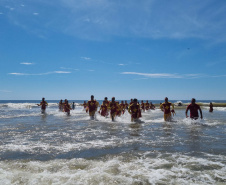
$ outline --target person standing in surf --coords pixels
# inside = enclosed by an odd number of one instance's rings
[[[128,110],[128,106],[129,106],[126,100],[125,101],[125,109]]]
[[[211,101],[209,107],[210,107],[209,112],[213,112],[213,105]]]
[[[91,95],[91,101],[90,99],[87,103],[87,113],[89,110],[89,115],[91,119],[94,119],[95,113],[97,110],[97,108],[99,104],[95,99],[94,101],[94,97],[95,96]]]
[[[128,111],[131,115],[131,122],[136,121],[141,117],[142,117],[141,115],[141,111],[140,106],[136,98],[134,100],[133,98],[133,103],[129,106]]]
[[[42,98],[42,101],[40,102],[41,103],[36,105],[41,106],[41,113],[45,113],[46,108],[48,105],[48,104],[45,100],[45,98]]]
[[[115,97],[112,97],[112,100],[109,104],[110,114],[112,121],[114,121],[118,108],[117,102],[115,101]]]
[[[148,111],[150,106],[149,101],[148,103],[148,99],[145,104],[145,110]]]
[[[125,112],[126,107],[125,106],[124,101],[120,101],[122,102],[118,105],[121,107],[121,113],[124,114]]]
[[[73,102],[72,105],[72,110],[76,109],[75,108],[75,102]]]
[[[198,109],[200,113],[200,118],[203,119],[202,111],[200,107],[200,106],[195,103],[197,101],[195,100],[197,99],[193,98],[192,97],[191,104],[188,105],[186,109],[185,116],[186,114],[186,118],[188,118],[188,114],[187,116],[188,110],[190,110],[190,118],[195,120],[199,118]]]
[[[153,102],[150,102],[150,103],[150,108],[151,110],[155,110],[155,105],[151,103]]]
[[[109,102],[107,97],[105,97],[103,102],[102,105],[105,103],[106,106],[109,107],[110,100]],[[109,110],[107,108],[106,112],[107,110],[106,115],[110,114],[109,113]]]
[[[86,110],[86,114],[88,112],[87,105],[86,101],[83,101],[85,102],[81,105],[85,108],[83,109]]]
[[[103,103],[106,102],[104,103],[108,106],[110,102],[110,100],[109,102],[107,97],[105,97]]]
[[[108,115],[108,103],[105,101],[104,100],[100,108],[99,113],[102,115],[100,116],[107,117]]]
[[[144,113],[145,111],[145,104],[142,99],[141,104],[141,109]]]
[[[167,121],[171,121],[171,112],[173,112],[174,113],[175,113],[174,108],[174,104],[170,102],[168,102],[168,98],[166,96],[165,98],[165,102],[161,104],[160,103],[160,108],[164,113],[164,120]],[[170,107],[172,107],[172,111],[170,109]]]
[[[70,106],[70,104],[69,104],[67,99],[65,99],[64,106],[64,112],[66,112],[69,117],[70,113],[70,110],[72,110]]]
[[[59,111],[63,111],[63,105],[64,107],[63,100],[61,99],[58,105],[59,109]]]

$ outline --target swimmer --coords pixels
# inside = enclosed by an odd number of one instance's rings
[[[73,109],[69,106],[71,105],[69,104],[67,99],[65,99],[64,106],[64,112],[66,112],[69,117],[70,113],[70,109],[71,110]]]
[[[141,117],[141,113],[140,106],[138,103],[136,97],[134,100],[133,98],[133,103],[130,105],[128,111],[131,115],[131,122],[136,121]]]
[[[197,99],[193,98],[192,97],[191,104],[188,105],[186,110],[185,112],[186,118],[188,117],[187,113],[189,109],[190,111],[190,118],[195,120],[199,118],[198,109],[200,113],[200,118],[203,119],[202,111],[200,107],[200,106],[195,103],[197,101],[195,100]]]
[[[133,104],[133,100],[132,98],[129,105]]]
[[[145,111],[145,104],[142,99],[141,104],[141,108],[144,113]]]
[[[150,102],[150,103],[150,108],[151,110],[155,110],[155,105],[151,103],[153,102]]]
[[[59,111],[63,111],[64,103],[63,105],[63,100],[61,99],[58,105],[59,109]]]
[[[113,122],[115,119],[116,114],[117,112],[117,108],[118,110],[117,104],[115,100],[115,97],[112,97],[112,100],[109,104],[110,115]]]
[[[129,106],[126,100],[125,103],[125,107],[128,111],[128,106]]]
[[[120,118],[122,111],[122,109],[118,101],[117,100],[116,105],[117,105],[116,116],[119,116]]]
[[[84,108],[85,111],[86,109],[86,113],[87,111],[86,108],[87,110],[87,104],[85,100],[84,103],[82,105]]]
[[[150,107],[148,100],[147,100],[145,104],[145,110],[149,110],[149,105]]]
[[[104,101],[107,106],[108,106],[110,102],[110,100],[109,102],[107,97],[105,97],[103,103]]]
[[[210,107],[209,112],[213,112],[213,105],[211,101],[209,107]]]
[[[102,115],[100,116],[107,117],[109,115],[108,110],[108,105],[106,101],[103,101],[103,102],[100,108],[99,113]]]
[[[40,102],[41,103],[36,105],[41,106],[41,113],[43,113],[44,115],[47,105],[48,107],[48,104],[45,100],[45,98],[42,98],[42,101]]]
[[[72,105],[72,110],[76,109],[75,108],[75,102],[73,102]]]
[[[119,105],[121,109],[121,113],[124,114],[125,112],[126,107],[125,106],[124,101],[121,101],[121,103]]]
[[[165,101],[165,102],[161,104],[160,103],[160,108],[164,113],[164,120],[167,121],[171,121],[171,112],[173,112],[174,113],[175,113],[174,108],[174,104],[170,102],[168,102],[168,98],[166,96]],[[170,107],[172,107],[172,111],[170,109]]]
[[[88,101],[86,111],[87,109],[87,113],[89,110],[89,115],[91,119],[94,119],[95,113],[97,110],[97,108],[99,104],[95,99],[94,101],[94,97],[95,96],[91,95],[91,100]]]

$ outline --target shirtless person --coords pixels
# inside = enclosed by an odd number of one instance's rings
[[[45,98],[42,98],[42,101],[40,102],[41,103],[36,105],[41,106],[41,113],[45,113],[46,108],[48,105],[48,104],[45,100]]]
[[[201,117],[200,115],[201,120],[203,118],[202,111],[200,107],[200,106],[195,103],[196,102],[195,98],[192,98],[191,102],[192,103],[188,105],[185,113],[187,118],[188,117],[187,113],[189,109],[190,111],[190,117],[191,119],[195,119],[195,120],[199,118],[198,110],[199,110]]]

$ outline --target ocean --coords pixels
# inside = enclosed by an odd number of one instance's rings
[[[41,114],[40,107],[36,106],[41,100],[11,100],[2,100],[0,103],[0,184],[5,185],[10,184],[60,184],[98,185],[96,184],[108,185],[125,184],[138,185],[159,184],[157,185],[172,184],[214,184],[221,185],[226,184],[226,107],[214,107],[214,111],[211,114],[208,107],[210,100],[201,101],[204,120],[199,119],[195,121],[185,117],[185,108],[175,109],[176,113],[173,118],[173,122],[165,122],[163,119],[163,113],[157,106],[155,110],[144,111],[139,123],[131,122],[130,114],[127,112],[113,122],[108,118],[101,117],[97,112],[94,120],[91,120],[86,112],[80,104],[84,102],[75,100],[76,104],[75,110],[72,110],[70,117],[58,110],[58,101],[52,100],[47,100],[49,105],[46,110],[46,114]],[[211,100],[213,103],[226,103],[226,101],[221,101]],[[156,100],[152,102],[156,105],[164,101]],[[189,103],[191,100],[180,100],[184,103]],[[68,101],[72,103],[73,99]],[[179,101],[171,101],[175,103]]]

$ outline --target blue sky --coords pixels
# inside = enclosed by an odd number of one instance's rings
[[[89,99],[92,93],[96,99],[102,99],[106,96],[110,98],[114,96],[118,99],[128,99],[133,98],[153,100],[160,100],[167,96],[171,100],[179,100],[190,99],[194,97],[198,100],[226,100],[226,4],[226,0],[207,0],[203,1],[193,0],[112,0],[55,0],[49,2],[45,0],[0,0],[0,100],[9,99],[28,100],[45,98],[50,100],[66,98],[76,100]]]

